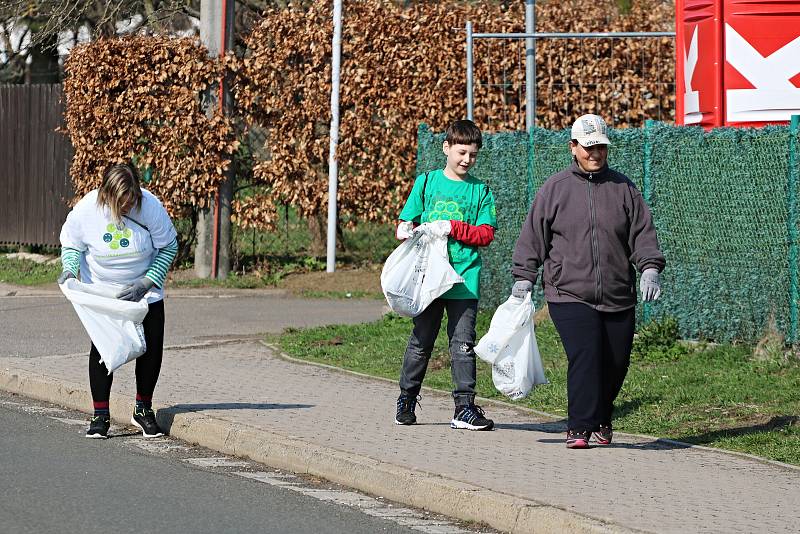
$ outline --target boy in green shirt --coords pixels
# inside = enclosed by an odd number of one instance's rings
[[[485,184],[467,173],[474,166],[482,141],[481,132],[471,120],[457,120],[447,128],[443,148],[447,161],[445,168],[421,175],[416,180],[399,218],[397,237],[403,239],[410,237],[416,225],[426,222],[436,223],[448,236],[448,254],[451,265],[464,280],[435,300],[419,315],[413,319],[414,327],[408,342],[399,383],[401,392],[397,401],[396,424],[409,425],[416,423],[415,408],[431,354],[446,309],[452,379],[454,383],[453,397],[456,405],[451,428],[475,430],[491,430],[494,422],[485,417],[484,411],[474,404],[476,376],[476,360],[473,348],[476,340],[475,326],[479,295],[481,259],[478,247],[487,246],[493,239],[497,223],[493,195]]]

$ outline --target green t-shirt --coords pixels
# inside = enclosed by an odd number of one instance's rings
[[[486,224],[497,227],[495,202],[492,193],[484,183],[468,174],[464,181],[451,180],[444,175],[443,170],[435,170],[426,175],[420,175],[415,181],[413,188],[399,217],[400,220],[420,223],[441,220],[459,220],[475,226]],[[455,271],[464,278],[465,282],[456,285],[440,297],[444,299],[478,299],[480,295],[480,278],[481,258],[478,247],[464,244],[448,237],[449,260]]]

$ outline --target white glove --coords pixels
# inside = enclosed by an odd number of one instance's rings
[[[434,234],[442,236],[446,236],[450,234],[451,230],[451,225],[450,220],[438,220],[430,223]]]
[[[397,227],[396,234],[396,238],[400,240],[404,240],[410,238],[413,233],[413,222],[409,221],[402,221]]]
[[[640,288],[642,296],[642,300],[645,302],[649,302],[657,300],[661,294],[660,283],[660,275],[656,268],[648,268],[643,271],[640,281]]]

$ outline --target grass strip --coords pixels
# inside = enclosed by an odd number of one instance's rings
[[[48,284],[54,284],[61,272],[61,263],[49,264],[41,264],[30,260],[18,259],[10,259],[0,254],[0,282],[9,284],[29,286]]]
[[[795,353],[778,351],[768,356],[755,356],[752,347],[740,345],[666,344],[653,341],[646,345],[637,342],[626,382],[616,404],[615,429],[626,432],[652,435],[690,443],[742,452],[800,466],[800,360]],[[371,375],[398,379],[405,346],[412,327],[411,320],[393,315],[387,315],[373,323],[286,330],[283,334],[271,336],[267,339],[293,357],[327,364]],[[552,322],[546,319],[537,326],[537,340],[550,384],[538,388],[516,404],[560,416],[566,416],[566,357]],[[446,335],[443,328],[436,342],[425,381],[426,386],[446,391],[452,388]],[[477,392],[482,397],[504,399],[493,387],[490,366],[478,361]],[[478,338],[487,331],[491,315],[481,311],[478,318]]]

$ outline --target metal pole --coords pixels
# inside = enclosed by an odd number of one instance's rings
[[[800,254],[800,236],[798,236],[797,224],[799,215],[797,194],[798,164],[798,132],[800,128],[800,115],[792,115],[790,121],[789,155],[788,160],[788,175],[787,200],[788,210],[787,223],[789,243],[788,262],[790,268],[789,291],[789,302],[790,320],[788,342],[797,343],[798,339],[798,320],[800,300],[800,274],[797,267]]]
[[[529,132],[535,125],[536,99],[536,72],[535,39],[531,37],[526,38],[526,50],[525,54],[526,60],[526,130]],[[526,33],[531,34],[535,33],[535,0],[526,0]]]
[[[335,271],[337,214],[338,169],[336,155],[339,132],[339,101],[341,58],[342,21],[342,0],[334,0],[333,18],[332,63],[331,102],[330,146],[329,155],[329,192],[327,238],[327,263],[326,270],[329,274]]]
[[[675,37],[676,32],[614,32],[596,33],[584,32],[572,33],[550,32],[534,32],[530,33],[472,33],[471,37],[476,39],[481,38],[509,39],[544,38],[631,38],[656,37]]]
[[[466,21],[466,28],[467,78],[466,82],[467,94],[467,119],[473,120],[474,105],[473,86],[473,30],[471,21]]]

